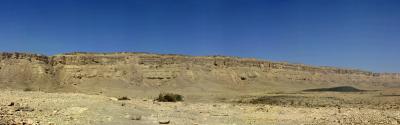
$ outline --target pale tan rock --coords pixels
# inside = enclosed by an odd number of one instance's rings
[[[376,73],[365,71],[327,67],[317,67],[299,64],[294,64],[266,61],[254,59],[220,56],[202,56],[166,55],[142,53],[73,53],[61,54],[53,56],[46,56],[34,54],[20,53],[0,53],[0,84],[14,88],[45,91],[53,91],[57,88],[63,91],[78,92],[92,94],[94,93],[99,94],[125,96],[121,94],[129,91],[134,94],[136,90],[144,91],[143,88],[167,87],[174,88],[170,90],[177,90],[181,86],[191,86],[198,89],[182,91],[192,92],[195,90],[199,90],[212,92],[212,89],[204,89],[213,84],[218,84],[216,90],[235,88],[247,89],[253,92],[262,92],[266,90],[286,91],[285,89],[299,90],[312,87],[316,85],[321,86],[327,86],[344,85],[342,84],[357,86],[368,89],[373,85],[380,88],[396,86],[400,83],[400,74]],[[289,88],[282,88],[278,85],[293,86]],[[205,87],[195,86],[197,84],[205,85]]]
[[[77,115],[82,113],[87,110],[89,109],[86,107],[71,107],[64,110],[61,110],[61,113],[64,115]]]

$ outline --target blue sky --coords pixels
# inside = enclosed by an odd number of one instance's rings
[[[0,51],[15,51],[39,53],[49,55],[60,53],[76,51],[103,52],[131,51],[196,55],[222,55],[248,57],[252,57],[276,61],[287,61],[293,63],[300,63],[323,66],[329,66],[346,67],[381,72],[400,72],[400,1],[396,0],[0,0]]]

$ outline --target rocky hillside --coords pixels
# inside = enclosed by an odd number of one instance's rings
[[[327,67],[317,67],[305,65],[265,61],[255,59],[219,56],[196,56],[174,55],[166,55],[142,53],[70,53],[51,56],[47,56],[35,54],[19,53],[0,53],[0,86],[5,87],[21,89],[28,89],[48,91],[69,91],[89,93],[96,93],[115,94],[119,95],[129,93],[133,94],[138,93],[144,94],[156,91],[175,91],[191,93],[202,92],[223,93],[228,92],[261,92],[291,90],[299,90],[308,88],[344,85],[351,85],[366,89],[377,89],[387,87],[400,87],[400,74],[388,74],[376,73],[365,71]]]

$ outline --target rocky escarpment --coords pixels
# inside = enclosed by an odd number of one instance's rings
[[[34,88],[38,89],[42,88],[43,89],[49,89],[55,84],[53,74],[53,67],[49,63],[49,58],[46,56],[34,54],[16,53],[0,53],[0,86],[4,88],[5,87],[17,88],[24,89],[28,88],[30,89]]]
[[[301,89],[316,86],[352,85],[364,88],[395,87],[400,86],[400,74],[386,74],[357,70],[328,67],[316,67],[305,65],[284,63],[265,61],[254,59],[232,57],[216,56],[202,56],[166,55],[142,53],[71,53],[52,56],[46,56],[34,54],[18,53],[0,53],[0,82],[2,86],[18,88],[31,87],[38,89],[42,89],[63,88],[71,91],[94,92],[106,93],[111,91],[126,92],[130,92],[150,90],[171,89],[181,91],[191,91],[195,90],[200,92],[209,91],[217,92],[223,90],[241,91],[245,92],[244,88],[249,91],[265,91],[275,89]]]

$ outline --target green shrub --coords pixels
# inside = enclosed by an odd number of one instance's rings
[[[158,97],[157,99],[156,97],[156,101],[163,102],[172,102],[183,101],[183,97],[184,98],[182,95],[171,93],[160,93]]]

